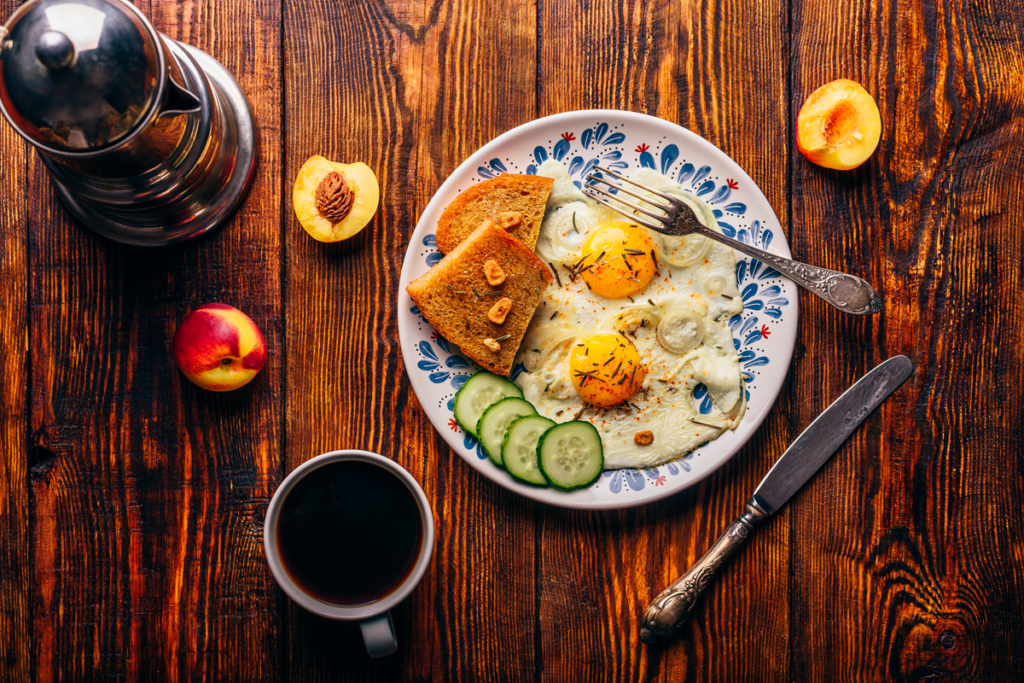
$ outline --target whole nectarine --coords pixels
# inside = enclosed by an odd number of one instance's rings
[[[798,115],[796,135],[797,148],[803,156],[814,163],[827,168],[845,170],[856,168],[865,162],[877,148],[881,131],[881,122],[878,108],[873,98],[859,83],[844,78],[823,85],[808,96]]]
[[[250,382],[263,367],[267,359],[266,342],[258,326],[246,315],[234,307],[219,303],[211,303],[203,306],[188,314],[176,330],[172,345],[175,362],[188,379],[200,387],[212,391],[228,391],[236,389]]]

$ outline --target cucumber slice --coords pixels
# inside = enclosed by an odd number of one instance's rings
[[[554,486],[563,490],[570,490],[587,486],[594,482],[602,471],[604,462],[602,442],[599,433],[591,423],[584,421],[572,421],[552,427],[543,434],[538,445],[538,459],[540,470],[547,480]]]
[[[477,431],[481,443],[492,461],[499,466],[503,464],[502,453],[502,446],[508,429],[512,421],[520,417],[537,414],[533,405],[521,398],[515,397],[509,397],[501,400],[486,409],[477,424]]]
[[[454,415],[457,422],[465,431],[473,436],[478,437],[476,429],[479,419],[488,407],[506,397],[515,397],[522,398],[522,392],[518,386],[499,376],[485,371],[481,371],[473,375],[457,392],[454,401]]]
[[[547,485],[547,481],[539,468],[537,454],[537,447],[541,436],[557,423],[538,414],[516,418],[511,424],[506,434],[502,447],[502,454],[504,465],[511,475],[518,480],[535,485]]]

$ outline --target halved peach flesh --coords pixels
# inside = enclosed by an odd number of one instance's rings
[[[816,90],[807,98],[798,115],[796,136],[797,148],[807,159],[823,167],[841,170],[853,169],[864,163],[876,149],[880,139],[881,123],[879,111],[873,98],[859,83],[846,79],[839,79],[826,84]]]
[[[358,233],[370,222],[379,205],[379,186],[373,171],[364,163],[344,164],[330,161],[316,154],[306,161],[300,169],[293,187],[293,208],[300,223],[311,236],[322,242],[334,242],[347,239]],[[352,193],[351,207],[342,219],[334,222],[322,214],[317,199],[317,191],[320,185],[334,171],[342,175],[345,184]]]

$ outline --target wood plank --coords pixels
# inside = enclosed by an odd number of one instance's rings
[[[722,576],[677,639],[651,649],[638,642],[640,616],[650,600],[689,566],[740,513],[745,500],[789,440],[788,401],[784,391],[774,411],[748,446],[717,473],[689,492],[647,507],[615,513],[587,514],[541,508],[539,598],[543,630],[541,667],[544,680],[751,680],[768,681],[788,679],[788,517],[785,511],[761,531]],[[576,2],[547,0],[541,6],[540,114],[603,106],[645,112],[682,124],[713,142],[743,166],[763,190],[784,223],[787,210],[785,133],[787,125],[785,86],[786,4],[780,0],[756,2],[709,0],[691,3]]]
[[[1015,680],[1024,675],[1024,563],[1024,524],[1020,516],[1022,469],[1020,433],[1024,306],[1020,300],[1024,161],[1019,153],[1024,107],[1019,88],[1024,10],[1019,3],[798,1],[793,4],[793,112],[813,89],[839,76],[860,81],[877,100],[884,124],[879,150],[861,170],[845,173],[822,170],[800,160],[793,164],[793,222],[797,257],[863,274],[877,284],[885,302],[884,313],[867,321],[844,317],[809,299],[803,324],[804,344],[815,360],[798,365],[794,419],[800,428],[863,372],[896,352],[908,354],[918,367],[914,378],[853,437],[793,506],[793,675],[800,680]]]
[[[400,355],[395,304],[399,271],[416,219],[436,189],[467,155],[496,135],[535,116],[535,7],[529,1],[505,3],[499,13],[472,2],[391,2],[341,5],[320,1],[285,3],[287,159],[285,181],[289,189],[302,163],[314,153],[343,162],[365,161],[381,182],[381,207],[374,221],[357,237],[340,245],[322,245],[305,234],[287,207],[287,470],[322,452],[340,448],[364,448],[394,458],[421,482],[434,509],[437,537],[434,561],[421,585],[395,613],[400,652],[382,661],[367,659],[356,624],[331,624],[289,606],[288,676],[303,680],[531,680],[534,676],[534,505],[489,483],[454,454],[430,425],[411,390]]]
[[[31,253],[32,437],[34,446],[54,454],[48,465],[35,467],[32,482],[32,589],[36,676],[40,681],[103,678],[126,680],[277,680],[281,663],[277,594],[262,554],[262,507],[279,477],[282,363],[280,317],[280,186],[279,5],[233,1],[182,5],[145,2],[141,8],[162,32],[207,49],[237,76],[255,111],[261,145],[260,175],[244,207],[223,230],[193,245],[153,250],[127,249],[97,237],[69,219],[55,198],[40,163],[33,158],[29,190],[37,200],[28,216]],[[256,321],[269,341],[270,361],[259,377],[244,389],[223,394],[208,393],[192,385],[174,368],[169,341],[187,311],[213,300],[237,305]],[[244,36],[225,40],[238,25],[246,27]]]
[[[4,283],[3,305],[0,309],[0,371],[4,379],[0,384],[0,542],[0,680],[30,680],[32,639],[30,604],[29,526],[29,471],[32,455],[29,450],[27,427],[28,369],[28,243],[26,227],[28,200],[25,190],[28,159],[28,146],[5,121],[0,121],[0,157],[3,161],[0,176],[0,193],[5,199],[0,205],[0,278]],[[1,0],[0,5],[0,22],[5,22],[18,4],[10,0]]]

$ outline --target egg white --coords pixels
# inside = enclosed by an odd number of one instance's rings
[[[746,401],[739,359],[728,323],[743,308],[735,277],[736,259],[732,249],[701,236],[670,238],[647,230],[656,247],[659,274],[642,291],[631,298],[611,299],[594,294],[578,276],[573,282],[566,267],[579,262],[587,237],[603,223],[624,219],[586,196],[573,184],[563,164],[550,159],[539,167],[538,174],[555,179],[536,247],[538,256],[558,269],[562,286],[554,282],[545,292],[516,358],[527,368],[514,380],[540,414],[562,423],[577,417],[590,421],[602,435],[606,468],[649,467],[675,459],[737,426],[745,411]],[[569,364],[570,349],[586,336],[604,333],[625,333],[638,350],[647,372],[641,390],[622,406],[600,409],[586,405],[573,387]],[[658,172],[642,168],[629,177],[687,200],[704,226],[718,229],[707,205]],[[692,393],[699,384],[705,385],[714,406],[709,414],[700,414]],[[652,431],[655,440],[649,445],[636,445],[633,437],[640,431]],[[682,348],[702,330],[702,341],[693,348]],[[660,342],[658,329],[664,317],[666,321]]]

